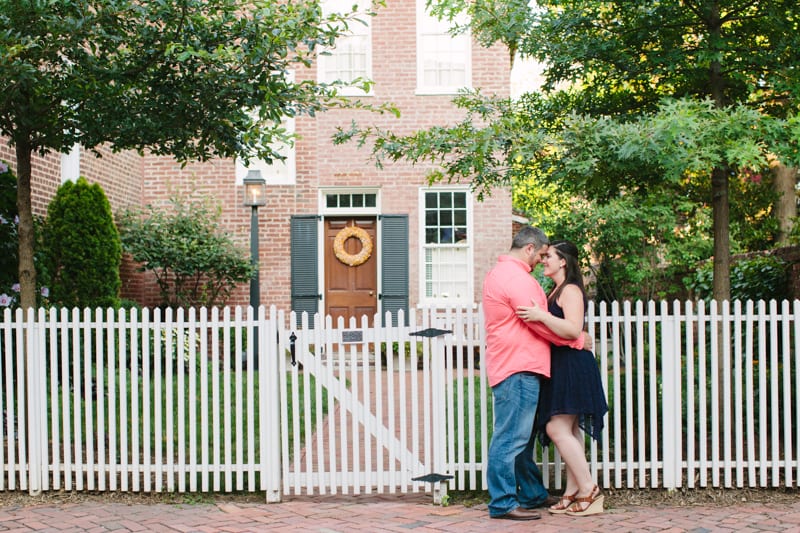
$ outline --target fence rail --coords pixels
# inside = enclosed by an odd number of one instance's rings
[[[0,332],[0,490],[153,491],[264,491],[271,502],[289,494],[411,491],[484,488],[485,454],[491,434],[491,395],[484,372],[482,313],[479,307],[460,309],[415,309],[388,328],[368,325],[393,322],[375,317],[333,323],[330,317],[285,314],[274,309],[231,308],[188,310],[47,310],[3,312]],[[796,487],[800,452],[800,300],[776,302],[627,302],[589,307],[588,322],[610,407],[601,443],[590,442],[587,450],[598,482],[607,487]],[[564,483],[562,463],[553,449],[536,449],[548,486],[559,489]],[[430,474],[454,477],[445,484]]]

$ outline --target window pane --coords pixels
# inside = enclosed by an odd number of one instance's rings
[[[452,211],[447,210],[447,211],[439,211],[440,217],[440,225],[445,226],[450,226],[453,224],[453,220]]]
[[[324,0],[322,4],[323,10],[326,14],[335,13],[351,13],[355,7],[358,12],[355,16],[360,22],[354,21],[348,25],[347,29],[341,28],[343,33],[338,36],[333,47],[325,50],[328,55],[320,55],[319,60],[319,70],[321,81],[328,82],[339,80],[350,82],[357,78],[371,78],[370,56],[371,52],[370,33],[371,18],[364,14],[367,4],[362,2],[346,0]]]
[[[454,207],[459,208],[466,209],[466,193],[460,192],[454,192],[453,195],[454,203]]]
[[[441,193],[440,198],[440,207],[444,208],[448,208],[452,207],[452,197],[451,193]]]
[[[438,226],[438,211],[428,209],[425,213],[425,226]]]
[[[364,205],[364,195],[358,194],[354,194],[352,198],[352,203],[353,207],[363,207]]]
[[[420,73],[421,79],[419,83],[423,88],[443,88],[449,91],[459,87],[469,86],[468,69],[469,51],[471,44],[469,35],[464,34],[453,36],[448,33],[449,23],[430,16],[424,16],[422,20],[422,26],[418,37]]]
[[[453,224],[460,226],[465,226],[467,222],[467,214],[466,210],[455,210],[454,215]]]
[[[349,194],[341,194],[343,195],[339,195],[340,208],[341,207],[350,207],[350,204],[351,198]]]
[[[464,301],[468,296],[468,279],[469,270],[467,262],[467,248],[448,247],[446,248],[433,248],[426,251],[426,297],[445,300]]]
[[[439,242],[438,237],[438,232],[436,228],[427,228],[426,231],[426,238],[425,242],[428,243],[437,243]]]
[[[437,193],[430,192],[425,194],[425,205],[426,209],[434,208],[438,207],[438,197]]]
[[[329,194],[331,195],[326,195],[326,206],[329,208],[333,208],[337,207],[337,195],[335,195]]]
[[[365,207],[376,207],[376,195],[374,194],[367,194],[366,197]]]
[[[440,229],[440,243],[447,244],[452,244],[454,236],[453,233],[453,229],[449,227]]]

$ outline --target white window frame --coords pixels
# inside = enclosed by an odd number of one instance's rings
[[[471,69],[472,63],[471,51],[472,47],[471,32],[466,32],[456,36],[452,36],[448,33],[449,23],[445,20],[441,21],[429,14],[426,7],[426,0],[417,0],[417,88],[415,92],[419,95],[456,94],[462,89],[472,88],[472,73]],[[455,49],[450,52],[454,55],[463,53],[464,69],[464,83],[440,84],[425,83],[425,71],[426,63],[440,55],[440,51],[427,49],[425,43],[432,41],[445,41]],[[458,23],[463,23],[467,20],[459,20]]]
[[[338,13],[346,13],[352,11],[353,5],[359,5],[357,19],[349,22],[348,31],[338,37],[334,48],[326,50],[326,54],[318,54],[317,73],[319,82],[329,83],[339,80],[347,83],[351,82],[356,78],[372,79],[372,16],[364,14],[370,4],[362,0],[322,0],[323,14]],[[352,63],[352,47],[356,46],[359,40],[363,40],[364,46],[363,52],[365,65],[363,73],[344,78],[336,74],[330,75],[331,66],[343,59],[347,59]],[[344,96],[373,96],[373,91],[366,92],[357,87],[342,87],[337,91]]]
[[[378,187],[322,187],[319,189],[318,208],[318,212],[323,215],[334,216],[341,216],[364,215],[376,216],[381,213],[381,189]],[[376,197],[376,205],[371,207],[327,207],[327,196],[332,194],[374,194]]]
[[[260,170],[262,176],[265,180],[267,185],[296,185],[296,144],[293,142],[289,144],[283,142],[276,146],[276,151],[286,158],[282,161],[275,158],[272,163],[259,159],[251,159],[246,166],[241,158],[236,158],[235,179],[236,185],[242,185],[243,179],[250,170]],[[295,131],[295,119],[292,117],[285,117],[282,123],[288,134],[292,135]]]
[[[61,153],[60,170],[61,183],[63,184],[69,181],[76,182],[80,175],[80,168],[81,148],[80,144],[75,143],[69,153]]]
[[[440,307],[474,305],[474,240],[473,201],[472,194],[469,188],[464,186],[453,186],[451,187],[424,187],[419,190],[419,252],[418,262],[419,268],[419,296],[418,300],[422,305]],[[465,243],[441,244],[426,243],[426,203],[425,194],[432,193],[451,193],[456,192],[465,194],[467,238]],[[446,294],[427,295],[427,285],[428,281],[426,257],[428,249],[465,249],[465,255],[464,260],[466,265],[463,294],[456,295]]]

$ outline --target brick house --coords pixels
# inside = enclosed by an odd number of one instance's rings
[[[267,204],[259,209],[260,303],[286,310],[316,311],[348,317],[432,304],[470,304],[479,301],[482,278],[498,256],[509,248],[512,229],[511,191],[499,189],[479,203],[466,184],[439,184],[429,187],[425,179],[426,169],[405,164],[389,164],[381,171],[368,159],[369,153],[353,145],[333,146],[331,137],[337,126],[347,126],[353,118],[401,133],[455,121],[459,116],[451,101],[460,87],[480,88],[486,94],[509,95],[511,78],[507,51],[500,47],[483,49],[467,36],[449,37],[443,24],[424,13],[424,0],[413,2],[390,0],[367,24],[342,39],[330,56],[321,58],[315,70],[294,73],[298,77],[316,76],[322,80],[363,76],[375,81],[371,95],[353,95],[376,102],[393,102],[401,109],[401,118],[340,111],[325,112],[315,118],[301,117],[289,124],[301,136],[284,163],[269,166],[254,160],[248,169],[232,160],[219,160],[182,167],[169,158],[105,152],[101,159],[78,147],[69,155],[53,154],[33,160],[34,212],[42,215],[61,182],[82,175],[102,185],[116,213],[130,206],[164,203],[172,193],[193,191],[216,198],[222,206],[222,224],[246,250],[250,233],[250,209],[242,204],[242,179],[248,170],[259,169],[267,181]],[[349,266],[334,255],[334,240],[348,226],[363,228],[373,248],[365,263]],[[135,271],[135,265],[124,262],[122,296],[146,305],[158,304],[158,291],[150,278]],[[237,290],[228,305],[247,305],[249,301],[247,285]],[[344,254],[357,255],[363,246],[356,237],[344,241]],[[15,167],[13,148],[0,141],[0,158]],[[326,0],[326,9],[338,9],[349,2]]]

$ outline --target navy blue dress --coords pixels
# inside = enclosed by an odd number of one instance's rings
[[[598,365],[592,352],[585,350],[579,350],[565,346],[553,346],[551,348],[551,379],[542,381],[538,406],[536,427],[543,445],[548,445],[550,440],[546,433],[545,426],[552,415],[571,414],[578,415],[578,423],[582,430],[596,440],[600,440],[604,424],[604,417],[608,410]],[[548,309],[551,314],[564,319],[563,309],[554,301],[548,304]]]

